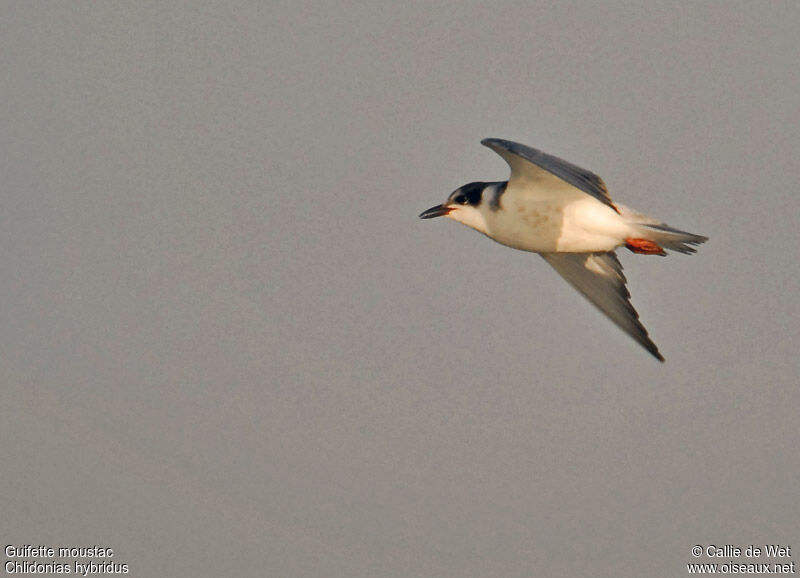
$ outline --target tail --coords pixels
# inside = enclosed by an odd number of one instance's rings
[[[616,204],[619,212],[629,223],[638,229],[638,237],[630,240],[627,247],[635,252],[664,254],[663,249],[689,254],[696,252],[695,246],[707,241],[708,237],[690,233],[676,229],[651,217],[636,212],[622,205]],[[654,243],[660,251],[650,248],[647,242]]]

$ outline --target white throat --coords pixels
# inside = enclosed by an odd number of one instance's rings
[[[468,226],[484,234],[488,234],[487,220],[483,213],[485,209],[485,202],[478,207],[467,205],[454,207],[446,216],[451,219]]]

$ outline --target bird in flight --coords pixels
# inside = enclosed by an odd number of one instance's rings
[[[556,157],[518,143],[492,138],[480,142],[499,154],[510,165],[511,173],[509,181],[469,183],[455,190],[444,203],[431,208],[418,215],[423,219],[443,216],[464,224],[508,247],[540,254],[559,274],[619,327],[661,362],[665,360],[639,320],[639,315],[631,304],[622,266],[614,250],[623,246],[635,253],[647,255],[666,255],[666,250],[688,254],[696,252],[693,246],[705,242],[708,238],[675,229],[656,219],[636,212],[612,201],[601,177]]]

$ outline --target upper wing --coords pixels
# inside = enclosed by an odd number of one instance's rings
[[[625,285],[626,280],[620,263],[614,251],[605,253],[541,253],[542,257],[564,278],[616,324],[660,361],[664,361],[656,346],[650,339],[646,330],[639,320],[638,314],[630,302],[630,295]]]
[[[511,176],[510,181],[518,180],[539,182],[543,187],[549,187],[554,189],[563,188],[565,183],[580,190],[616,210],[614,205],[601,178],[592,172],[583,169],[556,157],[518,143],[501,139],[487,138],[480,142],[498,153],[509,165],[511,169]]]

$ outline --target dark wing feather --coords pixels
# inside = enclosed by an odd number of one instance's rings
[[[480,142],[498,153],[509,165],[512,171],[511,179],[542,181],[553,176],[589,195],[609,206],[616,211],[617,209],[613,203],[601,178],[595,174],[554,156],[521,144],[501,139],[487,138]]]

